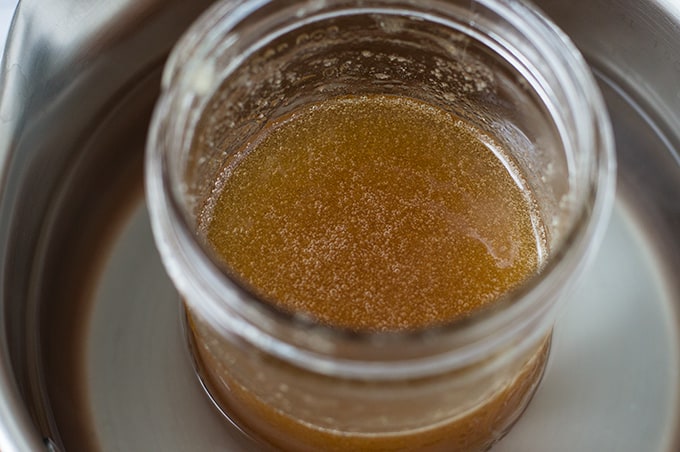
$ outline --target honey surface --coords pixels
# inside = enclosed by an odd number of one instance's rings
[[[540,265],[541,241],[531,198],[521,184],[521,177],[489,137],[456,116],[430,104],[404,97],[372,95],[341,97],[306,106],[271,124],[229,162],[215,186],[215,196],[207,202],[200,222],[211,246],[230,271],[263,297],[288,311],[305,313],[324,323],[357,330],[396,330],[417,328],[460,318],[487,305],[526,279]]]

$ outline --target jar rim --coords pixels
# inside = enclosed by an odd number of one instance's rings
[[[146,187],[152,226],[157,245],[172,280],[183,295],[200,296],[207,315],[219,327],[230,325],[240,338],[279,358],[319,372],[366,378],[390,376],[394,378],[430,374],[446,368],[457,368],[468,365],[524,334],[524,341],[538,340],[546,334],[550,326],[548,320],[558,304],[558,289],[572,282],[585,267],[584,260],[593,257],[593,248],[601,241],[614,198],[615,168],[613,137],[606,108],[587,64],[569,39],[540,12],[524,3],[505,0],[474,0],[471,4],[496,12],[521,32],[538,39],[539,51],[550,53],[552,64],[559,65],[557,72],[575,92],[567,100],[573,103],[567,110],[579,112],[578,145],[589,147],[595,157],[587,191],[578,202],[578,212],[563,239],[552,249],[541,271],[499,298],[489,308],[472,313],[469,317],[416,330],[377,332],[354,331],[318,323],[294,313],[286,312],[252,295],[222,271],[200,244],[173,187],[177,184],[167,166],[167,156],[162,152],[161,135],[168,132],[164,119],[173,107],[172,98],[181,94],[184,79],[191,76],[190,69],[207,57],[207,50],[196,52],[203,40],[219,39],[211,30],[227,16],[231,27],[269,1],[247,0],[241,2],[219,3],[209,10],[191,27],[171,54],[164,75],[161,97],[153,116],[147,144]],[[302,1],[297,3],[320,9],[334,3],[349,3],[342,0],[320,1]]]

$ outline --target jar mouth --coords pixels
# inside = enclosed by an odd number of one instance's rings
[[[572,146],[590,150],[591,158],[586,183],[569,187],[570,201],[575,201],[566,231],[551,249],[540,271],[484,308],[464,318],[419,329],[377,332],[359,331],[323,324],[301,315],[285,311],[257,297],[225,273],[196,235],[196,229],[178,187],[183,183],[170,168],[163,138],[173,134],[166,119],[178,106],[188,108],[187,100],[180,100],[182,90],[190,86],[195,96],[203,85],[195,79],[212,49],[202,41],[215,43],[222,39],[213,29],[222,19],[230,28],[257,12],[266,2],[253,0],[231,5],[217,5],[206,13],[183,38],[170,56],[163,80],[164,91],[154,113],[147,145],[146,186],[152,225],[158,248],[172,280],[185,299],[199,297],[204,316],[219,330],[227,330],[277,357],[315,371],[362,378],[420,376],[468,365],[501,349],[513,348],[520,354],[527,343],[535,343],[547,334],[564,289],[572,284],[601,240],[614,199],[615,167],[613,139],[606,108],[587,65],[571,42],[538,11],[518,2],[481,0],[473,2],[473,7],[492,10],[533,45],[529,55],[518,54],[511,45],[508,56],[521,61],[527,71],[534,71],[537,65],[525,59],[537,58],[549,66],[570,95],[562,99],[568,105],[559,105],[546,101],[550,115],[572,114],[578,126],[572,131],[560,130],[563,140],[571,140]],[[299,14],[322,10],[332,4],[352,4],[344,1],[313,2],[309,0]],[[548,83],[535,73],[527,74],[539,84]],[[542,91],[550,90],[548,86],[539,86]],[[375,8],[364,7],[366,11],[375,12]],[[208,95],[208,89],[198,95]]]

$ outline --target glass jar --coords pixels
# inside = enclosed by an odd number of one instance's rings
[[[586,64],[568,39],[539,12],[524,3],[507,0],[392,1],[300,0],[285,2],[246,0],[219,2],[191,27],[172,52],[164,73],[162,91],[152,122],[147,148],[147,198],[155,237],[164,263],[185,304],[188,337],[199,377],[217,406],[239,428],[256,440],[283,450],[417,450],[468,451],[485,450],[502,437],[525,409],[540,380],[548,357],[550,336],[559,306],[597,246],[611,207],[614,189],[613,143],[605,107]],[[350,332],[314,322],[306,316],[285,313],[251,294],[224,272],[211,251],[198,219],[225,161],[272,121],[307,103],[348,94],[387,94],[415,97],[455,113],[497,139],[520,168],[536,202],[544,228],[545,250],[538,273],[485,309],[457,322],[411,331],[372,333]]]

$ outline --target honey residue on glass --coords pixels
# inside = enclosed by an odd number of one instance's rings
[[[460,117],[428,103],[405,97],[378,95],[338,97],[302,107],[285,117],[274,121],[228,162],[202,215],[200,228],[207,234],[207,240],[229,272],[254,290],[260,297],[289,312],[306,314],[322,323],[354,330],[382,331],[412,329],[455,320],[485,307],[537,271],[542,254],[541,235],[531,196],[522,183],[521,175],[490,137]]]

